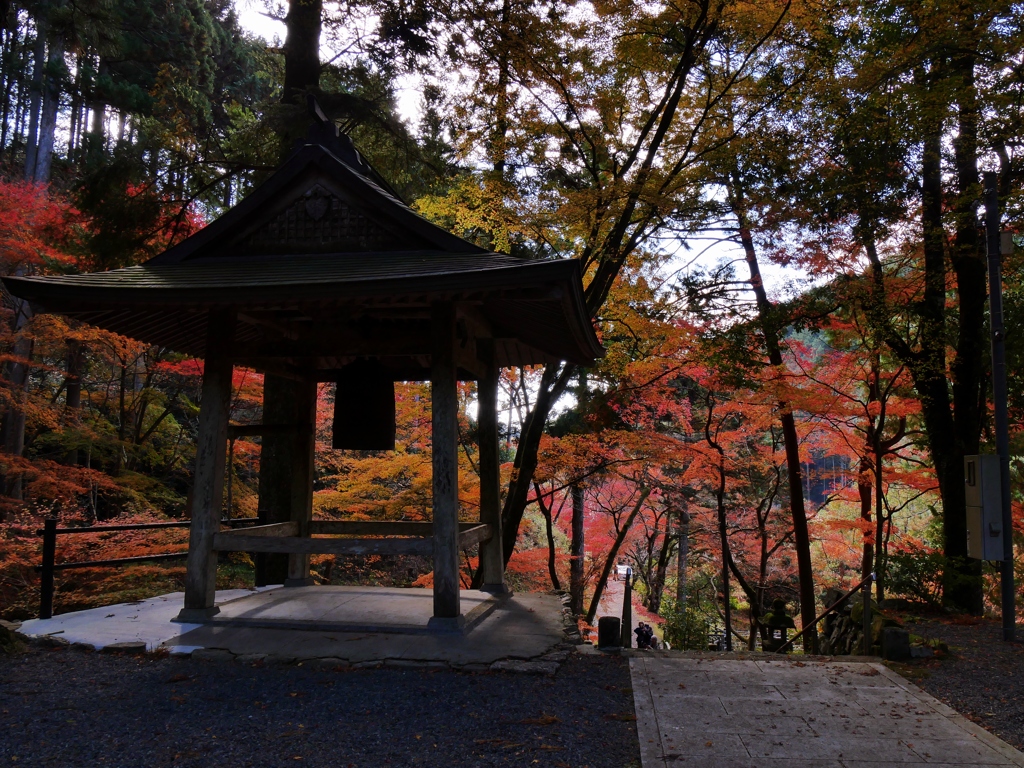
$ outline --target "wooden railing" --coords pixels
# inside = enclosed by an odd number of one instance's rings
[[[257,518],[221,519],[221,525],[237,530],[220,531],[214,535],[213,550],[218,551],[361,555],[372,554],[430,556],[433,552],[433,522],[389,522],[312,520],[308,525],[310,536],[299,536],[299,523],[293,522],[259,525]],[[42,564],[35,569],[41,573],[40,619],[52,618],[55,572],[59,570],[117,566],[136,563],[187,558],[188,551],[88,561],[56,562],[57,536],[62,535],[173,528],[188,528],[190,521],[58,528],[56,519],[45,519],[43,528],[36,532],[43,537]],[[477,522],[459,523],[458,543],[461,549],[487,540],[493,535],[492,526]],[[348,538],[313,538],[316,534],[342,536]]]
[[[187,528],[190,524],[188,520],[179,522],[106,525],[65,528],[57,528],[58,521],[51,518],[44,520],[44,527],[36,532],[43,540],[42,563],[34,569],[41,573],[41,589],[39,618],[47,619],[52,617],[54,589],[54,575],[56,571],[69,569],[113,567],[135,563],[179,559],[187,557],[187,550],[176,552],[88,561],[56,562],[56,552],[57,536],[63,535],[177,528]],[[252,525],[258,522],[256,518],[241,518],[221,521],[222,526],[236,527]]]

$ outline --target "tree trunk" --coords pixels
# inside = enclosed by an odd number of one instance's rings
[[[42,101],[33,180],[39,183],[49,183],[51,174],[55,130],[59,105],[60,87],[64,65],[63,41],[57,36],[50,40],[46,69],[42,86]]]
[[[794,530],[794,547],[796,551],[798,566],[800,604],[802,626],[808,630],[803,635],[805,653],[817,653],[818,641],[814,620],[816,616],[813,567],[811,559],[809,533],[805,508],[799,447],[799,439],[791,406],[783,398],[778,404],[785,448],[791,511]],[[770,364],[780,372],[783,364],[780,339],[782,328],[777,308],[768,299],[759,268],[758,259],[747,220],[742,193],[734,180],[729,186],[730,204],[738,222],[741,241],[750,275],[749,281],[756,298],[759,324]]]
[[[543,433],[547,417],[554,402],[563,394],[570,379],[575,370],[575,366],[560,366],[549,364],[543,372],[534,406],[525,420],[513,463],[512,475],[502,511],[503,554],[507,565],[513,553],[528,496],[528,492],[538,460],[538,450]]]
[[[35,180],[40,113],[46,64],[46,22],[37,16],[36,21],[36,35],[33,47],[33,71],[30,89],[31,93],[29,104],[29,127],[26,145],[24,176],[26,180],[31,181]]]
[[[553,522],[551,505],[545,503],[540,488],[535,484],[535,491],[537,499],[537,504],[545,520],[546,537],[548,549],[548,565],[549,577],[551,581],[553,590],[558,591],[562,590],[556,567],[556,553],[553,532]]]
[[[67,421],[68,426],[73,433],[75,444],[68,452],[65,457],[65,463],[71,466],[78,465],[77,430],[80,424],[81,394],[81,365],[84,351],[80,343],[76,340],[68,340],[67,344],[65,398]]]
[[[9,380],[11,392],[19,401],[7,412],[6,419],[5,450],[11,455],[20,457],[24,453],[26,422],[26,403],[28,395],[30,363],[33,347],[33,341],[21,334],[13,344],[12,355],[15,361],[11,364]],[[6,495],[15,500],[23,500],[23,481],[20,473],[9,479],[6,485]]]
[[[286,37],[284,48],[285,60],[285,73],[282,100],[287,103],[300,103],[305,90],[319,85],[321,67],[319,57],[319,46],[321,30],[322,0],[290,0],[288,12],[285,19]]]
[[[689,531],[690,517],[687,511],[681,510],[679,515],[678,526],[679,531],[678,535],[679,539],[677,551],[676,611],[681,617],[685,609],[687,598],[687,563],[689,544]]]
[[[574,616],[582,616],[584,611],[585,569],[585,500],[583,486],[579,483],[572,483],[570,489],[572,504],[571,527],[572,531],[570,561],[570,608]]]
[[[653,576],[648,585],[648,592],[647,607],[653,614],[659,614],[670,560],[672,552],[672,540],[669,529],[670,521],[666,514],[666,529],[662,546],[659,552],[656,569]]]
[[[91,123],[88,127],[83,142],[86,159],[95,162],[101,157],[105,149],[105,129],[106,103],[99,86],[99,78],[108,72],[108,64],[100,57],[90,90],[89,107],[91,114]],[[154,158],[157,157],[157,153],[152,153]]]
[[[863,523],[862,544],[861,579],[867,578],[870,573],[874,563],[873,548],[873,533],[869,528],[872,518],[872,491],[873,479],[871,461],[867,456],[862,456],[859,461],[859,470],[857,484],[860,507],[860,515]]]
[[[732,651],[732,616],[729,571],[729,564],[731,557],[728,539],[727,522],[725,502],[726,474],[724,464],[724,455],[719,448],[719,483],[715,493],[721,553],[721,567],[723,610],[725,628],[726,646],[725,650]],[[708,418],[710,422],[711,412],[709,407]]]
[[[608,578],[615,565],[618,553],[637,515],[651,492],[651,488],[643,487],[638,499],[619,532],[607,557],[596,586],[586,618],[587,623],[592,625]]]
[[[955,218],[955,237],[950,256],[956,278],[958,298],[956,355],[950,367],[953,401],[952,406],[958,451],[947,463],[950,475],[949,484],[958,488],[952,510],[946,508],[944,495],[944,523],[946,556],[955,558],[955,571],[944,585],[944,599],[948,605],[960,607],[978,615],[983,612],[983,590],[981,578],[981,562],[967,558],[966,513],[963,478],[963,456],[979,453],[987,379],[989,342],[986,330],[987,271],[983,239],[979,235],[976,219],[980,185],[978,166],[979,109],[974,70],[975,62],[973,21],[968,21],[965,33],[966,54],[952,61],[951,73],[957,89],[957,137],[954,143],[954,158],[958,193],[953,202]]]
[[[26,326],[33,317],[31,306],[25,301],[15,300],[13,326],[15,337],[11,352],[11,361],[5,366],[12,396],[18,398],[18,402],[9,409],[4,418],[4,447],[7,453],[20,457],[24,453],[26,418],[25,402],[28,394],[30,365],[34,342],[25,333]],[[23,500],[23,483],[20,473],[16,477],[6,479],[5,490],[6,495],[16,500]],[[14,274],[23,274],[24,270],[20,268]]]
[[[119,413],[117,453],[115,461],[114,476],[120,476],[124,464],[125,454],[125,443],[127,436],[128,418],[126,398],[127,386],[127,365],[126,361],[121,361],[119,376],[119,398],[118,405]]]

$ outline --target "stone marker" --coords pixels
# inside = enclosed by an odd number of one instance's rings
[[[900,661],[911,657],[910,640],[910,635],[908,630],[896,627],[884,627],[882,630],[882,656],[887,660]]]
[[[621,647],[621,621],[618,617],[610,616],[599,617],[598,624],[598,648],[613,648]]]

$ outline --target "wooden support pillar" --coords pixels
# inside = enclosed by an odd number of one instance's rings
[[[315,420],[317,385],[314,380],[298,382],[295,404],[297,428],[293,436],[293,456],[291,464],[290,497],[291,520],[298,523],[298,536],[309,537],[312,517],[312,492],[314,469],[315,441]],[[310,554],[289,554],[288,559],[288,572],[285,586],[308,586],[314,583],[310,573]]]
[[[268,374],[264,376],[263,419],[264,424],[285,425],[290,428],[265,433],[262,438],[259,485],[259,519],[262,525],[295,521],[300,523],[300,535],[305,535],[312,510],[312,488],[316,383]],[[309,583],[308,556],[273,553],[256,553],[256,586],[275,584],[301,585]]]
[[[497,399],[499,370],[495,362],[494,344],[492,339],[477,339],[478,355],[485,368],[485,375],[478,381],[478,425],[480,488],[480,521],[492,526],[493,535],[490,540],[479,544],[479,565],[482,576],[481,590],[502,595],[508,592],[504,579],[504,561],[502,547],[500,485],[500,466]]]
[[[213,536],[219,531],[226,460],[227,429],[232,382],[232,365],[231,356],[236,318],[234,310],[217,310],[209,311],[205,358],[193,485],[189,545],[186,572],[184,607],[176,619],[183,622],[200,621],[218,612],[215,606],[216,554],[213,549]]]
[[[433,594],[434,617],[431,621],[432,626],[455,629],[461,626],[458,533],[458,503],[457,420],[458,406],[455,356],[456,328],[455,307],[450,303],[434,304],[431,318],[432,350],[431,392],[432,428],[433,554],[434,579]]]

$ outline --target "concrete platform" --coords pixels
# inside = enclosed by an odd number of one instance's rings
[[[964,766],[987,765],[1024,766],[1024,755],[878,663],[783,660],[750,660],[637,652],[630,661],[643,768],[669,768],[681,765],[738,768],[877,768],[881,766]]]
[[[468,667],[535,660],[540,664],[552,663],[543,658],[565,643],[561,600],[554,595],[532,594],[497,597],[482,592],[464,591],[461,600],[466,621],[461,631],[431,628],[432,598],[431,590],[324,586],[290,588],[276,587],[218,592],[216,601],[221,612],[204,624],[183,624],[172,621],[183,605],[183,593],[174,593],[142,601],[65,614],[46,620],[30,620],[19,628],[26,636],[49,636],[102,649],[127,642],[144,642],[147,650],[187,656],[199,650],[206,655],[281,662],[327,659],[330,664],[411,664]],[[539,666],[535,671],[551,672],[547,667]]]
[[[183,606],[184,592],[178,592],[138,601],[61,614],[48,619],[34,619],[23,622],[19,628],[20,632],[31,637],[53,636],[69,642],[89,645],[98,650],[117,643],[145,642],[147,650],[153,650],[169,639],[189,629],[198,628],[198,624],[186,625],[176,624],[172,621]],[[216,592],[216,603],[223,606],[233,600],[252,595],[261,590],[236,589]]]
[[[229,626],[274,629],[302,629],[347,632],[378,632],[392,634],[431,634],[437,631],[454,630],[469,632],[507,598],[475,590],[463,590],[459,596],[463,617],[459,624],[432,621],[433,605],[433,591],[428,589],[393,588],[352,586],[308,586],[269,589],[220,605],[220,612],[201,623],[208,626]]]

